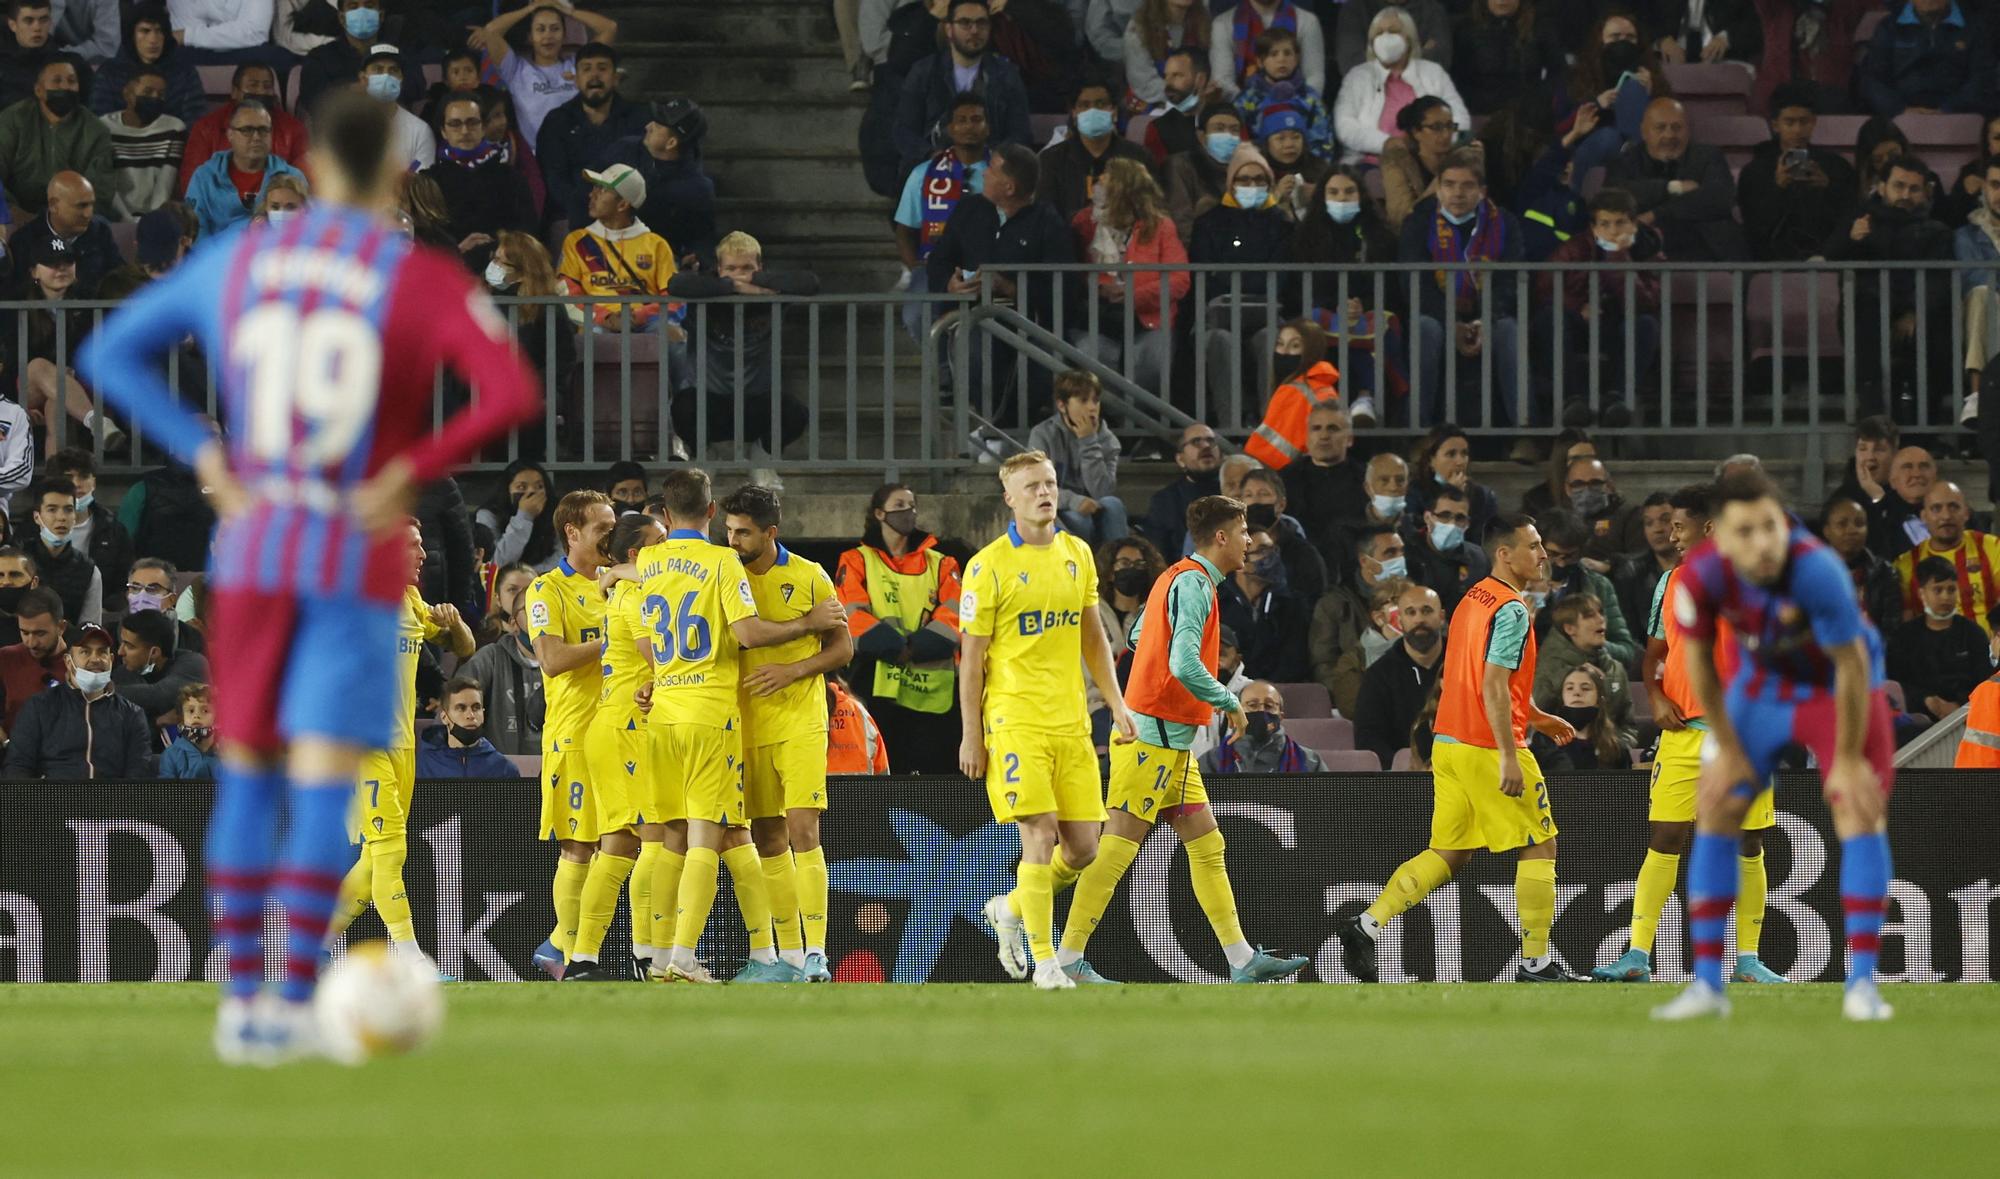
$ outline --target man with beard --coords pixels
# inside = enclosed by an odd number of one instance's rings
[[[1182,475],[1152,496],[1141,529],[1164,554],[1177,556],[1186,553],[1185,512],[1199,498],[1220,493],[1218,468],[1222,457],[1216,431],[1204,424],[1195,423],[1184,428],[1175,458]]]
[[[548,191],[550,219],[564,218],[575,228],[591,221],[588,207],[589,187],[582,171],[607,153],[621,139],[645,134],[652,107],[628,101],[617,92],[618,56],[613,47],[594,42],[579,50],[575,60],[578,94],[549,113],[535,138],[535,153]]]
[[[1436,590],[1413,584],[1400,596],[1398,606],[1402,638],[1365,671],[1355,711],[1355,747],[1376,753],[1382,769],[1389,769],[1397,751],[1409,747],[1413,726],[1432,692],[1442,668],[1444,613]]]
[[[943,24],[947,48],[917,62],[904,79],[895,114],[893,132],[901,176],[920,162],[945,146],[940,127],[957,95],[970,92],[984,98],[992,145],[1033,145],[1029,99],[1021,73],[1014,63],[991,51],[992,18],[986,0],[950,0]]]
[[[1944,272],[1891,270],[1858,273],[1854,288],[1855,339],[1850,341],[1865,410],[1890,408],[1897,419],[1915,420],[1919,363],[1924,369],[1934,415],[1947,399],[1955,365],[1948,333],[1954,284]],[[1954,259],[1953,231],[1930,216],[1929,170],[1915,157],[1899,156],[1886,163],[1873,193],[1856,218],[1833,235],[1823,250],[1829,262],[1946,262]],[[1919,334],[1919,305],[1924,311],[1927,333]],[[1884,303],[1889,327],[1886,339],[1881,329]]]

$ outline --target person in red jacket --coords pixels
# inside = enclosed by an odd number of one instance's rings
[[[237,67],[232,79],[230,100],[193,123],[188,130],[176,191],[184,195],[195,171],[218,152],[230,150],[228,128],[238,105],[246,97],[258,97],[268,106],[272,122],[271,154],[310,174],[305,165],[309,136],[304,123],[284,109],[275,72],[268,64],[244,63]]]
[[[1101,271],[1096,275],[1095,292],[1100,305],[1097,331],[1089,328],[1087,308],[1077,310],[1068,333],[1071,342],[1094,352],[1101,362],[1128,371],[1135,384],[1161,394],[1169,355],[1173,349],[1172,310],[1186,295],[1193,281],[1189,271]],[[1080,256],[1096,264],[1138,266],[1185,265],[1189,259],[1159,186],[1142,162],[1124,157],[1110,162],[1091,202],[1070,219]],[[1135,323],[1133,338],[1126,340],[1124,330],[1128,303]],[[1127,347],[1133,350],[1129,365],[1120,365]]]
[[[1664,260],[1659,233],[1639,223],[1637,202],[1630,192],[1616,187],[1602,189],[1589,203],[1590,233],[1573,235],[1550,255],[1548,262],[1569,267],[1561,276],[1565,363],[1569,366],[1565,387],[1570,390],[1600,389],[1598,423],[1614,428],[1630,425],[1638,388],[1626,386],[1628,370],[1636,387],[1655,373],[1660,327],[1658,271],[1606,271],[1592,275],[1592,268],[1603,265]],[[1563,414],[1564,424],[1590,425],[1588,402],[1574,394]],[[1596,327],[1596,381],[1591,381],[1592,322]],[[1631,356],[1627,356],[1628,325],[1631,333]]]

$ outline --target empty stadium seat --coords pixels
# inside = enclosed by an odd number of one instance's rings
[[[1325,686],[1316,682],[1273,684],[1283,698],[1286,717],[1291,718],[1317,718],[1332,717],[1334,713],[1330,693]]]
[[[229,65],[203,65],[196,67],[205,94],[212,102],[219,103],[226,101],[230,97],[232,80],[236,66]]]
[[[1890,11],[1887,7],[1879,6],[1862,15],[1855,28],[1853,38],[1855,49],[1855,60],[1857,67],[1866,54],[1867,46],[1874,36],[1880,24],[1889,17]]]
[[[1663,71],[1675,98],[1680,100],[1690,116],[1747,115],[1754,78],[1752,71],[1742,63],[1726,61],[1714,63],[1664,64]]]
[[[1746,312],[1750,362],[1767,361],[1775,354],[1802,359],[1815,349],[1820,357],[1842,356],[1840,279],[1837,273],[1784,273],[1752,275],[1747,288]],[[1811,337],[1813,319],[1818,321],[1816,343]],[[1938,275],[1933,281],[1947,281],[1946,276]]]
[[[303,66],[293,66],[283,83],[283,97],[289,110],[297,113],[299,102],[299,96],[302,79]]]
[[[1288,735],[1299,744],[1323,751],[1329,749],[1344,750],[1354,748],[1354,727],[1352,721],[1341,717],[1297,718],[1288,716],[1283,723]]]
[[[1390,770],[1400,772],[1406,772],[1412,770],[1412,759],[1411,750],[1406,747],[1397,750],[1392,759]]]
[[[1336,773],[1380,772],[1381,768],[1378,756],[1373,751],[1350,749],[1317,749],[1328,771]]]
[[[1951,114],[1917,114],[1907,112],[1896,117],[1895,123],[1910,140],[1911,148],[1945,183],[1950,183],[1964,166],[1980,155],[1983,116],[1973,113]]]
[[[589,333],[584,340],[594,372],[593,380],[595,455],[606,462],[619,455],[621,430],[624,341],[630,340],[630,433],[636,453],[650,453],[657,448],[660,419],[660,335],[656,330],[627,333]],[[710,314],[732,314],[732,307],[718,306],[710,309]],[[694,331],[692,320],[687,327]]]
[[[1867,120],[1865,116],[1853,115],[1820,115],[1817,120],[1812,140],[1814,146],[1839,152],[1852,162],[1856,143],[1861,129]]]
[[[1733,115],[1699,115],[1691,117],[1691,133],[1693,142],[1719,148],[1724,152],[1733,175],[1739,173],[1756,149],[1771,138],[1770,125],[1765,119],[1752,115],[1737,114]]]
[[[135,261],[137,221],[115,221],[110,223],[113,238],[124,261],[129,264]]]

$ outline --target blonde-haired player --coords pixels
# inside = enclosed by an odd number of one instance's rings
[[[671,527],[666,540],[639,553],[636,575],[641,584],[655,676],[648,702],[652,753],[664,807],[686,815],[688,850],[679,887],[675,933],[664,977],[669,981],[714,982],[695,959],[695,949],[715,900],[720,863],[727,862],[750,940],[750,960],[736,982],[787,982],[793,973],[775,957],[762,867],[746,826],[742,732],[738,694],[740,649],[778,645],[845,625],[845,611],[834,598],[818,602],[801,617],[780,623],[760,617],[742,562],[731,548],[709,542],[707,530],[715,512],[707,473],[684,467],[665,476],[663,494]]]
[[[829,882],[820,836],[820,817],[827,804],[828,721],[825,673],[848,665],[854,652],[851,634],[843,628],[744,652],[743,698],[745,709],[746,801],[752,836],[760,856],[772,909],[772,928],[782,965],[806,982],[831,982],[824,949]],[[744,564],[760,616],[777,622],[804,616],[816,602],[838,595],[823,567],[786,549],[777,539],[782,510],[778,495],[767,487],[753,485],[740,488],[721,504],[728,541]]]
[[[1041,989],[1067,989],[1077,985],[1058,965],[1053,940],[1053,899],[1058,883],[1069,884],[1094,859],[1106,810],[1082,678],[1085,663],[1107,702],[1119,740],[1132,740],[1135,730],[1117,685],[1110,648],[1096,606],[1099,598],[1094,559],[1087,544],[1058,527],[1058,477],[1045,453],[1033,450],[1007,459],[998,472],[1013,519],[1005,535],[982,549],[968,565],[959,606],[964,642],[960,673],[960,695],[965,727],[958,761],[967,777],[984,778],[995,819],[1018,825],[1022,854],[1014,893],[989,899],[984,912],[997,937],[999,959],[1011,978],[1026,978],[1029,966],[1020,944],[1024,929],[1035,961],[1033,982]]]
[[[426,557],[420,525],[413,519],[407,527],[410,580],[398,620],[398,700],[395,735],[388,750],[370,752],[362,758],[357,789],[353,836],[361,845],[360,855],[343,880],[328,935],[337,938],[373,901],[394,945],[415,948],[417,939],[401,873],[407,856],[407,820],[415,779],[415,680],[422,644],[445,635],[454,654],[465,659],[477,647],[473,634],[454,606],[426,604],[417,586]]]
[[[614,861],[595,869],[592,863],[600,833],[583,740],[598,700],[605,607],[604,596],[595,579],[615,517],[607,494],[595,490],[570,492],[558,503],[552,521],[566,554],[554,569],[536,578],[525,593],[530,641],[543,678],[546,713],[543,728],[541,838],[557,840],[561,850],[552,889],[557,921],[550,938],[534,957],[557,978],[566,977],[583,908],[602,908],[607,886],[612,907],[633,861],[625,857],[620,874]]]

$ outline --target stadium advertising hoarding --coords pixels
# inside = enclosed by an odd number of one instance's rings
[[[198,860],[210,788],[187,783],[0,786],[0,981],[182,980],[221,977],[221,959],[207,944]],[[828,955],[842,981],[1001,981],[979,906],[1011,885],[1017,838],[991,821],[982,790],[955,778],[837,780],[824,832],[833,884]],[[1371,900],[1391,870],[1427,840],[1429,783],[1419,774],[1223,778],[1213,789],[1246,936],[1255,942],[1311,955],[1305,981],[1346,981],[1332,933],[1335,917]],[[420,940],[449,975],[470,980],[535,978],[529,955],[549,932],[553,849],[532,839],[539,799],[530,781],[422,783],[413,808],[407,877]],[[1976,776],[1947,770],[1903,773],[1891,809],[1896,873],[1881,960],[1885,980],[1991,982],[2000,966],[1989,931],[2000,902],[2000,790]],[[1554,947],[1575,971],[1612,961],[1624,948],[1635,876],[1646,846],[1646,779],[1636,772],[1555,776],[1550,789],[1561,833]],[[1836,841],[1811,775],[1786,775],[1779,784],[1780,829],[1765,840],[1770,890],[1762,957],[1795,980],[1838,980],[1843,970]],[[1148,839],[1091,945],[1090,958],[1107,977],[1134,982],[1222,982],[1227,970],[1193,895],[1177,841],[1164,829]],[[1383,981],[1509,978],[1516,952],[1512,856],[1478,856],[1466,874],[1388,928],[1380,949]],[[701,952],[732,972],[747,948],[726,886]],[[1655,972],[1667,981],[1686,977],[1684,919],[1677,894],[1661,925]],[[605,945],[612,955],[630,944],[622,914]],[[356,924],[357,937],[380,930],[372,914]],[[266,921],[281,945],[282,915],[273,910]]]

